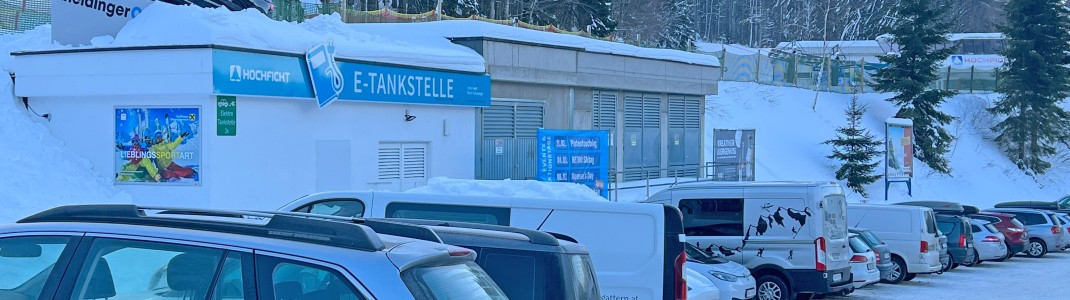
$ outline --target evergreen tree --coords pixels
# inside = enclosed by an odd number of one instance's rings
[[[856,95],[851,101],[849,106],[845,111],[848,122],[847,126],[837,128],[837,138],[823,142],[833,146],[833,154],[827,157],[839,161],[843,164],[836,172],[836,179],[841,180],[847,180],[847,187],[864,197],[869,197],[864,187],[880,179],[883,175],[874,175],[874,171],[879,165],[878,155],[883,153],[879,148],[884,144],[861,125],[861,120],[868,107],[858,104]]]
[[[948,42],[947,35],[950,24],[943,18],[948,8],[944,6],[934,6],[931,0],[903,0],[895,10],[900,23],[887,31],[893,35],[892,42],[898,45],[899,52],[878,57],[883,62],[889,64],[887,68],[878,70],[874,87],[879,92],[893,92],[897,94],[888,100],[900,107],[899,117],[912,119],[915,137],[914,156],[924,162],[934,170],[944,174],[950,174],[950,167],[946,157],[953,138],[943,126],[949,124],[954,118],[940,111],[940,107],[947,98],[954,96],[957,92],[928,88],[941,77],[937,69],[938,65],[954,53],[954,48],[942,47]]]
[[[1009,47],[1003,52],[1008,61],[996,74],[1000,78],[996,91],[1003,95],[989,111],[1008,117],[993,128],[998,134],[996,140],[1016,165],[1030,175],[1043,174],[1052,164],[1045,160],[1055,154],[1057,144],[1070,144],[1070,114],[1058,105],[1070,95],[1070,83],[1067,79],[1070,74],[1067,67],[1070,61],[1070,16],[1059,0],[1010,0],[1005,6],[1007,25],[999,27],[1009,40]]]
[[[665,0],[663,11],[669,15],[665,20],[665,25],[659,36],[659,45],[663,48],[682,50],[689,50],[694,48],[696,32],[694,23],[691,18],[691,15],[693,7],[689,1],[685,0]]]
[[[479,15],[479,10],[478,1],[474,0],[442,0],[441,5],[442,14],[448,16],[462,18],[467,18],[473,15]]]
[[[523,21],[539,25],[554,25],[559,28],[571,31],[588,31],[597,36],[607,36],[615,30],[617,23],[611,18],[609,2],[602,0],[542,0],[523,7],[520,16]]]

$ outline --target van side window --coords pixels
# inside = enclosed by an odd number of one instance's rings
[[[510,224],[510,208],[478,206],[411,203],[395,202],[387,205],[385,214],[387,218],[421,219],[428,220],[438,220],[464,222],[509,226]]]
[[[680,209],[684,217],[685,234],[689,236],[743,236],[743,199],[685,199],[680,201]]]
[[[329,215],[348,217],[363,217],[365,208],[364,202],[356,199],[329,199],[314,202],[300,207],[293,211],[296,212]]]

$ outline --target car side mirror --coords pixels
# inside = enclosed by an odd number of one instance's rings
[[[42,246],[35,244],[18,244],[16,245],[7,245],[0,248],[0,257],[9,258],[34,258],[42,256]]]

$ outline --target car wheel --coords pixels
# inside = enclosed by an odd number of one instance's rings
[[[905,276],[904,281],[910,281],[916,278],[917,274],[911,273],[910,273]]]
[[[967,261],[963,261],[962,264],[963,266],[970,267],[974,266],[980,263],[979,256],[979,255],[975,248],[973,251],[974,255],[972,260]]]
[[[940,272],[945,272],[949,271],[953,268],[954,264],[953,258],[948,255],[949,256],[948,261],[947,263],[942,263],[942,268]]]
[[[765,275],[758,279],[756,284],[757,286],[757,295],[756,299],[761,300],[778,300],[795,299],[795,296],[793,292],[779,276],[771,275]]]
[[[1026,254],[1031,257],[1038,258],[1044,256],[1047,252],[1047,247],[1045,243],[1041,240],[1037,239],[1031,239],[1027,247]]]
[[[892,266],[891,270],[886,278],[882,278],[880,282],[888,284],[899,284],[904,280],[907,275],[907,270],[905,262],[901,258],[897,257],[893,257],[892,262]]]

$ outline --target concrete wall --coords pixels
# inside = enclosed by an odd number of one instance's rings
[[[322,190],[353,189],[398,190],[402,188],[398,182],[385,182],[378,179],[378,150],[380,142],[415,142],[428,144],[427,177],[474,178],[476,108],[339,101],[320,111],[313,99],[290,99],[238,96],[237,101],[237,136],[216,136],[216,103],[211,91],[210,49],[198,50],[102,52],[19,57],[20,62],[35,67],[18,69],[16,86],[20,96],[29,96],[29,103],[38,113],[51,113],[52,119],[47,124],[53,134],[71,149],[89,160],[95,170],[104,174],[114,174],[116,167],[115,106],[201,106],[201,186],[164,186],[153,184],[120,184],[116,185],[131,194],[138,204],[251,209],[275,209],[300,196]],[[409,123],[404,118],[406,111],[417,118]],[[68,67],[87,65],[98,69]]]

